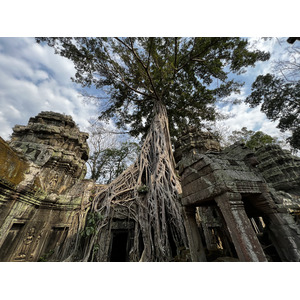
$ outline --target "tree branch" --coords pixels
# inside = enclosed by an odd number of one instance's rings
[[[157,93],[151,76],[148,69],[144,64],[143,62],[138,55],[134,49],[134,48],[131,37],[130,39],[131,46],[128,45],[121,40],[122,39],[117,38],[115,38],[132,52],[136,59],[141,65],[145,71],[147,76],[149,80],[154,93],[157,100],[160,100],[160,98]]]
[[[199,57],[200,57],[206,52],[207,52],[208,49],[218,42],[216,38],[214,41],[215,42],[210,42],[208,46],[199,53],[195,55],[190,57],[190,58],[186,63],[177,69],[177,72],[182,69],[192,61],[195,61],[197,59],[198,62],[204,61],[205,60],[200,60]],[[190,54],[192,54],[192,52],[194,48],[194,45],[193,48],[189,53]]]
[[[175,52],[174,59],[174,69],[173,78],[175,78],[177,71],[177,59],[178,43],[178,39],[179,38],[175,37],[175,42],[174,49],[175,47],[174,52]]]
[[[147,69],[148,71],[149,69],[150,63],[150,59],[151,53],[153,42],[153,38],[148,38],[150,39],[150,43],[148,56]]]
[[[120,81],[127,87],[133,91],[148,98],[152,98],[152,96],[138,90],[129,85],[125,80],[123,75],[121,74],[120,70],[111,71],[113,70],[111,69],[104,64],[101,66],[106,69],[106,71],[111,73],[116,79]],[[114,68],[115,68],[114,64],[113,67]]]

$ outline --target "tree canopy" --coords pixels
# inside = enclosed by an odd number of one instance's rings
[[[252,108],[261,104],[261,111],[265,113],[268,118],[273,121],[279,120],[278,128],[282,131],[290,130],[293,134],[288,139],[288,141],[293,148],[300,149],[300,77],[300,50],[299,45],[285,48],[286,56],[285,54],[286,59],[278,60],[273,63],[273,68],[274,74],[259,75],[252,85],[252,92],[246,99],[246,103],[249,103]]]
[[[153,118],[154,107],[157,102],[162,103],[166,108],[169,120],[171,136],[176,136],[185,125],[200,126],[202,120],[215,120],[217,115],[214,105],[218,99],[228,96],[233,92],[238,92],[243,83],[229,77],[230,73],[242,74],[247,66],[253,66],[259,60],[266,61],[270,54],[259,50],[251,51],[247,48],[247,40],[239,38],[213,37],[197,38],[152,38],[141,38],[37,38],[38,42],[47,42],[59,54],[73,61],[77,72],[73,80],[85,87],[93,86],[105,93],[108,102],[102,101],[101,119],[113,118],[120,128],[130,125],[130,133],[135,136],[146,133]]]
[[[122,139],[117,138],[116,132],[106,129],[103,122],[91,121],[89,128],[88,126],[90,153],[87,163],[88,167],[88,177],[102,184],[107,184],[109,183],[118,176],[131,164],[133,164],[137,157],[140,149],[139,145],[126,136]]]
[[[270,74],[266,74],[257,77],[256,81],[252,85],[252,94],[246,98],[246,102],[252,107],[262,104],[261,109],[266,115],[270,119],[274,121],[279,120],[278,127],[283,131],[288,130],[292,130],[292,136],[288,139],[293,148],[300,149],[300,121],[299,117],[300,113],[300,82],[290,83],[291,82],[286,82],[282,79]]]
[[[175,38],[41,38],[37,41],[45,41],[61,55],[73,60],[76,70],[74,81],[85,87],[93,86],[102,91],[100,95],[102,108],[100,119],[113,119],[120,128],[128,126],[132,135],[144,134],[144,140],[137,161],[109,184],[101,190],[91,205],[93,213],[101,214],[103,218],[97,221],[97,225],[92,238],[86,239],[83,262],[95,256],[95,260],[106,261],[111,242],[111,220],[119,209],[136,223],[132,247],[130,253],[134,261],[170,261],[181,247],[188,248],[185,223],[179,198],[182,192],[179,178],[175,168],[175,163],[170,135],[175,137],[187,126],[200,126],[202,120],[214,120],[217,115],[214,105],[218,99],[228,96],[233,92],[238,92],[242,84],[231,77],[230,73],[241,74],[247,66],[254,66],[256,61],[269,59],[269,54],[261,51],[251,51],[247,49],[247,41],[239,38]],[[204,250],[202,246],[199,252],[200,260],[205,260]],[[95,254],[92,250],[95,245],[99,245]]]
[[[95,172],[91,174],[91,178],[104,184],[108,184],[114,179],[120,175],[124,170],[128,168],[129,164],[134,162],[140,149],[139,145],[136,143],[127,141],[122,143],[118,146],[110,148],[100,149],[99,152],[94,152],[92,156],[97,154],[97,159],[95,162]]]
[[[231,135],[230,134],[229,139],[231,143],[238,142],[244,143],[247,148],[253,149],[258,148],[265,145],[270,144],[278,143],[277,139],[267,134],[266,134],[261,131],[256,131],[249,130],[245,127],[244,126],[241,130],[237,130],[233,131]]]

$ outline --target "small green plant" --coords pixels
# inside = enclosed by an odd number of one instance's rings
[[[39,258],[38,261],[39,262],[47,262],[54,252],[54,250],[50,249],[52,250],[50,250]]]
[[[142,185],[137,188],[137,192],[141,194],[146,194],[149,190],[149,189],[146,185]]]
[[[100,213],[96,212],[89,212],[87,216],[85,228],[83,229],[82,236],[87,237],[96,233],[96,229],[97,225],[102,219],[102,217]]]
[[[97,252],[100,248],[99,244],[95,244],[93,248],[93,252]]]

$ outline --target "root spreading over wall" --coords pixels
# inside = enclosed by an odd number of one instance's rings
[[[187,247],[187,241],[182,211],[178,197],[181,192],[181,186],[175,170],[175,162],[173,156],[169,133],[168,120],[165,107],[159,102],[156,106],[156,113],[138,159],[135,163],[118,177],[96,196],[92,204],[91,211],[101,216],[96,225],[95,234],[86,238],[83,253],[83,261],[109,261],[109,257],[112,235],[112,226],[113,220],[123,218],[134,223],[132,246],[129,253],[129,261],[169,261],[176,255],[175,250],[181,247]]]

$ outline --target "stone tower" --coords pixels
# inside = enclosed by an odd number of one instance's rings
[[[84,178],[86,174],[86,162],[88,158],[89,151],[87,143],[88,134],[80,131],[70,116],[62,115],[58,113],[50,112],[41,112],[35,117],[30,118],[27,126],[16,125],[13,129],[12,139],[9,144],[15,150],[24,154],[25,158],[30,161],[43,168],[39,183],[44,191],[51,192],[55,192],[59,194],[63,193],[69,189],[74,184],[76,180]]]
[[[13,129],[12,139],[8,144],[1,139],[0,144],[1,159],[0,166],[0,261],[30,261],[47,260],[51,255],[52,259],[62,260],[68,256],[68,248],[73,247],[76,240],[77,232],[81,230],[84,225],[86,209],[90,202],[90,195],[94,183],[88,180],[83,180],[86,173],[86,162],[88,158],[89,150],[87,143],[88,134],[80,131],[70,116],[52,112],[41,112],[35,117],[31,118],[26,126],[16,125]]]

